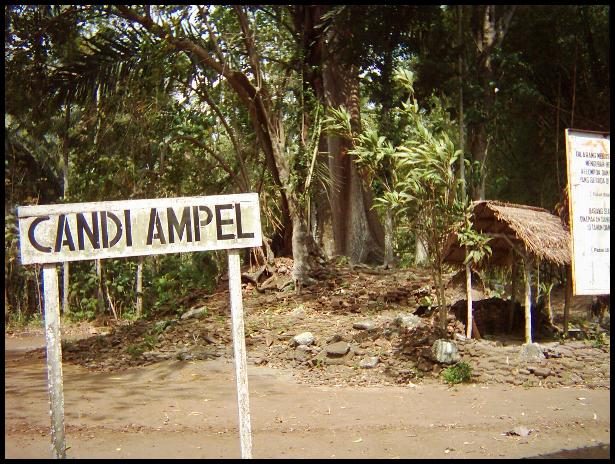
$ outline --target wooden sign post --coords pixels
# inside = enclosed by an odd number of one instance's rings
[[[243,308],[241,289],[240,256],[238,250],[228,250],[228,257],[229,287],[231,309],[232,327],[232,336],[233,342],[236,380],[238,400],[239,420],[239,429],[242,458],[246,459],[252,457],[252,446],[248,383]]]
[[[252,447],[246,353],[241,285],[239,248],[262,246],[262,239],[258,193],[229,195],[88,203],[18,207],[21,264],[43,264],[45,325],[46,331],[48,386],[50,401],[52,456],[56,458],[66,458],[62,364],[57,263],[74,261],[224,249],[228,250],[229,287],[239,418],[240,445],[242,458],[252,458]]]
[[[44,313],[47,356],[47,370],[50,404],[51,428],[51,440],[52,456],[57,459],[62,459],[66,457],[64,418],[64,403],[60,324],[58,281],[58,275],[56,265],[46,263],[43,267]]]

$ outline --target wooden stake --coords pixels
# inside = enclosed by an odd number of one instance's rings
[[[51,449],[53,458],[60,459],[66,459],[64,416],[64,406],[63,383],[59,302],[58,275],[56,266],[52,264],[44,264],[43,269],[44,295],[44,311],[47,357],[48,386],[50,402],[51,430]]]
[[[238,401],[240,442],[242,459],[248,459],[252,458],[252,444],[249,401],[246,353],[241,286],[240,259],[239,252],[237,249],[230,249],[228,253],[229,291],[230,296],[234,355]]]

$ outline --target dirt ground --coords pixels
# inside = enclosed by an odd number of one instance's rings
[[[361,293],[361,288],[391,296],[391,289],[405,285],[418,276],[346,273],[338,286],[325,285],[300,298],[279,292],[260,294],[244,289],[253,452],[254,458],[443,458],[610,457],[610,388],[589,388],[583,385],[547,388],[476,382],[451,387],[432,375],[399,383],[381,380],[374,370],[369,382],[361,384],[342,374],[339,365],[311,368],[287,356],[291,336],[308,329],[324,340],[359,319],[384,317],[383,313],[417,309],[408,300],[374,305],[373,300],[383,301],[378,295]],[[228,320],[223,317],[228,295],[220,295],[217,305],[206,299],[209,317],[177,322],[180,331],[160,333],[154,351],[180,345],[191,354],[200,336],[212,356],[188,356],[159,360],[125,353],[127,341],[142,340],[144,331],[120,332],[120,328],[83,326],[65,329],[66,348],[63,366],[67,457],[75,458],[240,458],[236,393]],[[42,334],[5,334],[5,458],[50,458],[50,425],[44,349]],[[190,333],[190,340],[178,339],[182,332]],[[581,315],[585,301],[574,309]]]

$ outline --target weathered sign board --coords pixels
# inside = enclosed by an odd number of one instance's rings
[[[257,194],[239,194],[221,196],[170,198],[163,199],[101,202],[41,206],[26,206],[18,208],[21,243],[21,260],[23,264],[61,262],[158,254],[253,247],[261,245],[260,219]]]
[[[242,458],[251,458],[252,449],[241,282],[239,248],[262,246],[262,239],[258,193],[228,195],[84,203],[56,205],[22,206],[18,208],[21,264],[43,264],[44,303],[47,357],[48,385],[51,407],[51,443],[53,458],[67,458],[64,440],[64,403],[61,355],[58,279],[56,264],[61,262],[212,250],[228,250],[229,288],[238,401],[240,441]]]
[[[606,133],[566,129],[567,168],[568,172],[570,225],[572,238],[572,256],[573,294],[578,295],[591,295],[610,294],[610,135]]]

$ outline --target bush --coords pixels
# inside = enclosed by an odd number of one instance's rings
[[[442,375],[444,380],[448,383],[452,385],[464,382],[468,382],[471,378],[471,374],[472,370],[468,364],[464,362],[460,362],[455,365],[447,368],[442,371]]]

